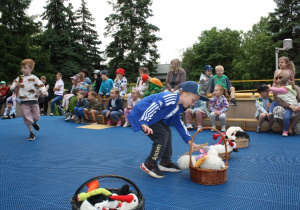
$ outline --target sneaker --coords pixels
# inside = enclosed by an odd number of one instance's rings
[[[36,122],[32,124],[33,128],[37,131],[41,130],[40,129],[40,127]]]
[[[98,124],[96,121],[93,121],[91,124],[93,125]]]
[[[65,121],[68,122],[71,120],[71,115],[69,115],[66,119],[65,117]]]
[[[151,164],[145,161],[145,162],[140,165],[140,167],[143,171],[147,173],[151,176],[155,178],[164,178],[165,176],[160,170],[156,164]]]
[[[81,122],[81,124],[86,124],[86,120],[84,119],[82,119]]]
[[[110,126],[112,122],[113,121],[109,120],[107,121],[107,125],[109,125]]]
[[[35,136],[34,132],[30,132],[30,137],[29,135],[28,141],[32,141],[35,140]]]
[[[122,124],[122,122],[120,118],[117,122],[116,126],[121,126]]]
[[[62,110],[64,109],[64,106],[60,105],[57,105],[57,109],[58,108]]]
[[[261,133],[261,131],[260,127],[257,127],[256,129],[256,133]]]
[[[158,168],[162,171],[171,172],[180,172],[181,170],[177,165],[172,162],[168,162],[168,163],[161,161],[159,165],[158,164]]]
[[[85,120],[85,124],[91,124],[91,121],[89,120]]]
[[[288,131],[283,131],[282,135],[283,137],[287,137],[288,135]]]
[[[275,133],[274,132],[272,129],[268,129],[267,132],[271,134]]]
[[[44,114],[41,114],[41,116],[44,116]]]
[[[193,128],[192,124],[187,124],[186,126],[187,130],[192,130]]]
[[[226,126],[221,126],[221,132],[226,132]]]
[[[53,113],[50,113],[50,116],[53,116]]]
[[[198,125],[197,127],[197,131],[203,128],[203,126],[202,125]]]
[[[123,126],[124,128],[130,126],[130,124],[127,120]]]
[[[237,103],[233,97],[230,101],[231,102],[230,105],[235,106],[237,106]]]
[[[214,125],[210,126],[215,129],[216,129],[216,126]],[[212,129],[211,129],[212,132],[216,131]]]

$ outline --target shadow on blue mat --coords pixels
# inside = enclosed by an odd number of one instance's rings
[[[137,185],[145,197],[145,207],[150,210],[159,209],[242,209],[300,209],[300,136],[284,137],[278,134],[273,134],[249,132],[251,140],[248,148],[240,149],[238,153],[232,153],[229,162],[228,179],[225,184],[214,186],[205,186],[193,183],[190,179],[188,170],[178,173],[166,173],[166,177],[162,179],[157,179],[150,177],[139,168],[140,163],[144,161],[150,151],[152,141],[142,132],[134,133],[131,128],[115,127],[100,130],[78,129],[79,125],[72,122],[67,123],[60,117],[43,116],[39,122],[41,129],[36,134],[36,140],[32,142],[27,141],[29,133],[21,117],[12,120],[0,121],[1,136],[0,141],[1,154],[0,167],[0,210],[11,209],[71,209],[70,200],[79,186],[86,181],[93,177],[105,174],[117,174],[129,178]],[[173,134],[173,159],[175,163],[181,154],[188,151],[189,147],[181,139],[175,128],[171,127]],[[195,143],[216,143],[212,138],[212,132],[205,130],[197,135]]]

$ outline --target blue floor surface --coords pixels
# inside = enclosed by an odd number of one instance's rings
[[[99,130],[78,128],[79,125],[72,122],[67,123],[60,117],[43,116],[39,122],[41,127],[40,131],[36,131],[36,140],[32,142],[27,141],[29,134],[22,118],[18,118],[11,120],[0,120],[0,184],[0,210],[7,210],[27,209],[34,210],[72,209],[70,201],[79,186],[86,181],[96,176],[107,174],[116,174],[126,177],[131,180],[139,187],[145,198],[145,209],[149,210],[162,209],[188,210],[195,209],[284,209],[300,209],[300,136],[283,137],[279,134],[273,134],[249,132],[251,140],[248,148],[241,149],[236,153],[232,153],[229,162],[228,179],[225,184],[214,186],[206,186],[193,183],[190,179],[188,170],[178,173],[166,173],[166,177],[162,179],[155,179],[143,172],[139,167],[150,152],[151,142],[143,132],[134,133],[131,128],[115,127]],[[175,128],[171,127],[173,134],[173,161],[177,162],[178,156],[190,149],[181,139]],[[216,143],[212,138],[212,131],[205,130],[197,135],[196,143]]]

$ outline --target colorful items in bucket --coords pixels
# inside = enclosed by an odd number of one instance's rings
[[[116,193],[112,193],[108,190],[104,188],[99,188],[98,189],[99,185],[98,179],[87,184],[89,188],[87,192],[83,192],[77,195],[77,201],[80,202],[84,201],[83,202],[80,207],[80,210],[107,210],[111,209],[128,210],[133,209],[137,207],[139,203],[139,201],[136,195],[132,193],[130,193],[128,184],[123,185],[121,189]]]

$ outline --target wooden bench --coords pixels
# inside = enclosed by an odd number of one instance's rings
[[[101,114],[97,115],[96,114],[96,118],[98,124],[106,124],[106,118]],[[120,119],[124,121],[125,121],[125,116],[123,115],[119,117],[121,118]],[[97,120],[98,119],[100,118],[103,120]]]

